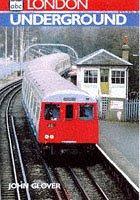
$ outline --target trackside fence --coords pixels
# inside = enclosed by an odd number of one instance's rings
[[[124,116],[123,121],[126,121],[135,122],[139,121],[139,99],[127,100],[128,99],[124,100],[124,111],[123,109]],[[98,102],[99,114],[99,118],[105,120],[106,120],[107,115],[109,108],[109,102],[110,102],[109,98],[100,98],[96,101]]]
[[[133,99],[135,100],[125,100],[125,121],[138,121],[139,119],[139,100],[137,99]]]

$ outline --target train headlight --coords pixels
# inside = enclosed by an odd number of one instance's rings
[[[50,128],[54,128],[55,126],[56,125],[51,123],[47,125],[49,129]]]
[[[46,134],[45,137],[45,139],[49,139],[49,135]]]
[[[50,139],[54,139],[54,135],[50,135]]]

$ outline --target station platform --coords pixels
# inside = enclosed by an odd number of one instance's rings
[[[139,185],[139,125],[138,123],[120,122],[116,122],[100,121],[100,141],[99,145],[110,158],[137,186]]]

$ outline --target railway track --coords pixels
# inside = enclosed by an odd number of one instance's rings
[[[117,200],[115,199],[124,200],[135,200],[139,199],[138,196],[139,196],[137,191],[133,191],[136,189],[130,187],[129,183],[124,181],[122,177],[118,183],[117,177],[120,176],[115,170],[106,165],[106,167],[105,168],[104,163],[97,163],[92,166],[92,165],[87,167],[86,165],[84,166],[78,165],[80,166],[69,166],[69,163],[66,165],[57,166],[57,164],[52,165],[54,161],[52,161],[52,164],[48,167],[47,165],[47,170],[46,170],[50,175],[52,183],[53,182],[59,182],[61,186],[61,190],[57,191],[59,192],[59,198],[57,199],[76,200],[81,200],[79,199],[90,200],[94,199],[101,200],[113,200],[111,199]],[[114,176],[115,173],[115,178]]]
[[[1,107],[4,100],[8,95],[9,93],[10,95],[10,91],[11,93],[14,89],[15,88],[20,85],[21,85],[21,80],[19,80],[17,81],[12,83],[7,85],[7,86],[4,87],[0,89],[0,105]]]
[[[61,167],[63,168],[51,168],[53,167],[49,168],[49,173],[50,173],[52,177],[51,179],[55,182],[59,182],[61,186],[61,190],[57,192],[59,192],[59,198],[57,199],[76,200],[74,199],[79,200],[81,199],[88,200],[96,199],[101,200],[107,200],[112,199],[114,198],[109,198],[106,193],[97,182],[93,177],[88,170],[89,169],[76,168],[66,167],[68,168]],[[117,198],[120,199],[127,199],[122,194],[123,198]]]
[[[77,175],[76,170],[75,168],[75,170],[69,167],[68,169],[70,174],[71,174],[77,187],[81,193],[84,199],[86,200],[95,199],[95,198],[98,199],[102,199],[109,200],[109,199],[103,190],[96,181],[94,177],[92,176],[87,168],[83,170],[83,169],[78,170],[78,173]],[[78,179],[78,174],[79,174],[80,177],[82,173],[83,175],[83,171],[84,172],[86,176],[85,176],[87,180],[86,183],[90,183],[89,186],[90,188],[91,186],[90,194],[88,190],[87,193],[84,187],[84,185],[82,185],[82,179],[81,182],[79,177]],[[86,174],[85,172],[86,170]]]
[[[62,196],[63,198],[67,200],[74,199],[82,199],[86,200],[99,199],[103,199],[108,200],[108,199],[104,192],[101,188],[96,182],[93,178],[91,174],[90,178],[89,175],[81,176],[82,175],[83,169],[80,169],[80,179],[78,176],[78,173],[75,171],[79,170],[79,169],[75,168],[75,169],[71,167],[66,167],[68,168],[61,168],[63,169],[58,168],[54,168],[52,171],[52,172],[57,180],[61,184]],[[67,174],[67,180],[69,180],[69,184],[71,182],[70,187],[66,182],[65,178],[64,178]],[[62,170],[63,172],[66,175],[62,175]],[[82,176],[82,181],[81,179]],[[84,179],[84,183],[83,181]]]
[[[1,132],[1,140],[0,144],[1,154],[1,197],[0,199],[7,199],[12,200],[16,199],[20,200],[21,199],[25,199],[30,200],[30,195],[27,187],[24,191],[19,185],[22,179],[25,183],[27,182],[20,151],[18,141],[16,137],[16,133],[14,123],[13,117],[9,116],[9,111],[11,103],[12,100],[17,93],[21,88],[21,80],[7,86],[0,90],[0,97],[1,97],[0,101],[1,113],[1,119],[0,117],[2,127],[0,127],[4,129]],[[14,190],[10,189],[13,187],[17,189]],[[5,127],[3,123],[7,125]]]

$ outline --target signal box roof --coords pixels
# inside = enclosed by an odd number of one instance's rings
[[[77,66],[90,65],[91,67],[91,65],[96,66],[126,66],[124,67],[128,66],[132,66],[132,63],[129,62],[115,55],[104,49],[99,49],[101,50],[95,51],[95,52],[84,57],[80,59],[76,62]]]

